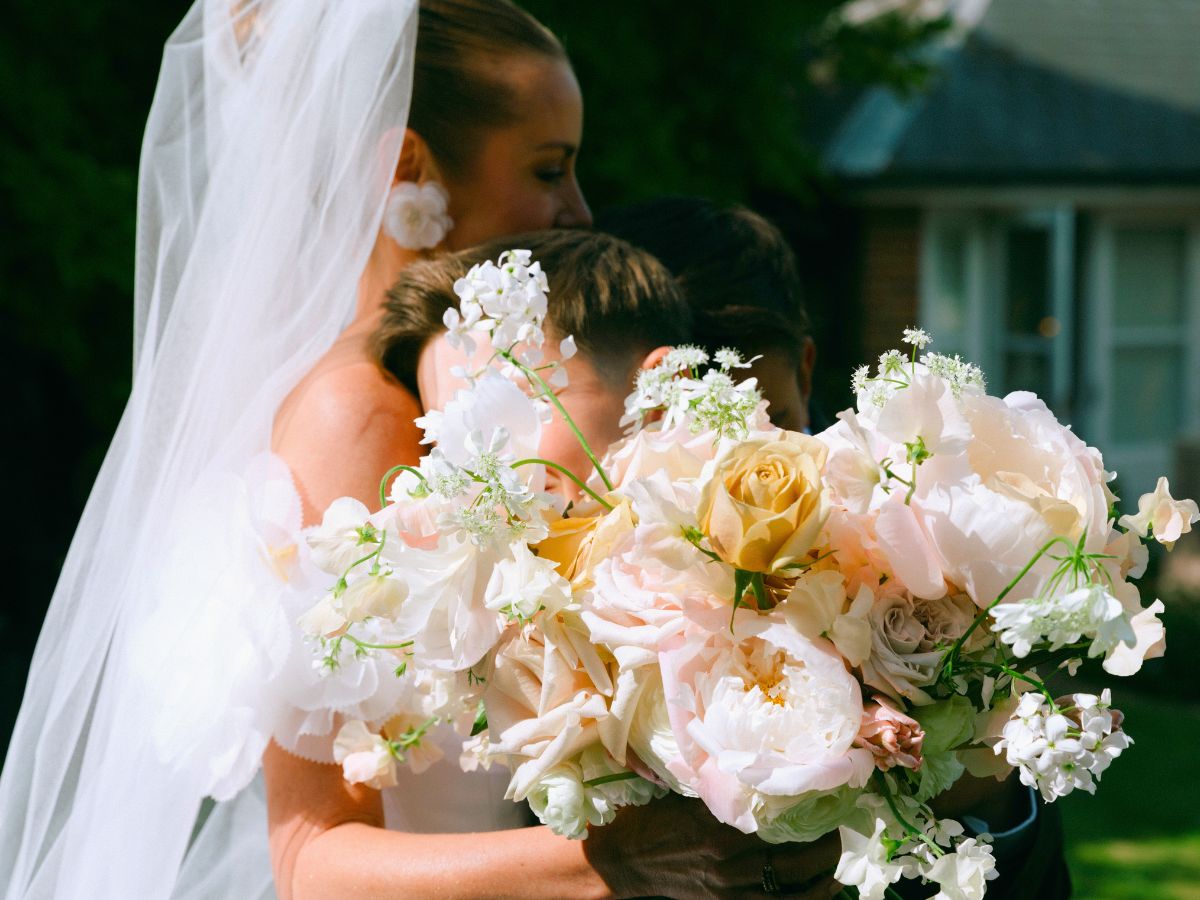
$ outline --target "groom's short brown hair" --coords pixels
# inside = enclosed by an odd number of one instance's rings
[[[459,306],[453,285],[475,264],[496,259],[503,251],[515,248],[528,249],[546,273],[549,284],[546,329],[557,338],[573,335],[581,353],[614,385],[625,389],[631,371],[653,348],[686,342],[690,337],[691,318],[689,307],[673,277],[654,256],[610,235],[587,231],[559,229],[501,238],[464,251],[417,262],[408,267],[388,294],[383,321],[372,338],[374,354],[380,365],[416,394],[416,369],[420,352],[428,341],[445,331],[443,316],[447,309]]]

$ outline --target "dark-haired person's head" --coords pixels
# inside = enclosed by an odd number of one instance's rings
[[[599,215],[597,227],[655,255],[677,279],[693,312],[693,341],[711,352],[730,346],[748,357],[761,356],[752,369],[769,404],[769,412],[776,425],[800,432],[807,428],[815,347],[808,333],[808,326],[794,254],[780,231],[761,216],[741,206],[724,206],[701,198],[658,198]]]
[[[594,449],[601,453],[620,436],[624,402],[640,369],[654,366],[671,346],[690,340],[690,309],[672,276],[654,256],[608,234],[571,230],[544,231],[495,240],[472,249],[417,262],[407,268],[389,294],[383,320],[373,339],[375,355],[383,367],[418,396],[425,409],[440,409],[464,383],[451,371],[460,366],[478,367],[492,354],[485,340],[471,360],[447,341],[443,314],[460,303],[453,286],[473,265],[498,258],[506,249],[528,249],[548,276],[545,361],[559,361],[558,342],[570,334],[575,340],[579,352],[563,364],[570,381],[557,395]],[[541,455],[586,478],[591,465],[558,415],[543,431]],[[551,472],[547,475],[560,492],[574,497],[574,488]]]

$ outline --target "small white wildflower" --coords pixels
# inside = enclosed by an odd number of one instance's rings
[[[727,370],[733,368],[749,368],[754,360],[746,361],[738,350],[730,348],[721,348],[714,353],[713,360],[721,369]]]
[[[852,376],[851,383],[852,392],[857,395],[863,393],[866,389],[869,378],[870,368],[866,365],[862,365],[855,370]]]
[[[568,336],[560,342],[559,350],[561,359],[564,361],[568,360],[575,356],[578,348],[575,340],[573,336]]]
[[[906,374],[906,367],[909,363],[908,359],[898,350],[890,350],[880,355],[878,362],[878,370],[880,378],[885,378],[900,374]]]
[[[693,371],[698,369],[709,361],[709,356],[702,348],[690,345],[681,345],[670,350],[658,367],[673,375],[678,373]]]
[[[932,338],[928,333],[921,329],[917,328],[906,328],[903,332],[902,342],[912,345],[918,349],[923,349],[932,342]]]

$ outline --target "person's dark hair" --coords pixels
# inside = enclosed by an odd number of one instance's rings
[[[444,332],[444,311],[459,304],[453,285],[475,264],[495,259],[507,249],[527,248],[546,273],[549,286],[546,331],[557,339],[573,334],[579,350],[613,386],[624,388],[634,366],[656,347],[687,342],[691,336],[689,307],[673,277],[654,256],[608,234],[561,228],[497,239],[467,250],[417,262],[407,267],[388,295],[383,321],[372,338],[373,353],[379,364],[416,395],[416,371],[420,351],[429,340]]]
[[[711,352],[729,346],[751,356],[769,350],[784,349],[797,361],[809,328],[795,257],[783,234],[763,217],[741,206],[723,206],[701,198],[669,197],[647,201],[608,212],[597,217],[596,228],[621,238],[655,255],[678,279],[694,315],[694,341]]]
[[[472,164],[482,131],[511,124],[519,119],[519,99],[501,74],[506,60],[528,56],[567,60],[566,54],[559,40],[538,20],[508,0],[420,0],[412,97],[408,123],[425,141],[439,163],[452,173],[463,173]]]

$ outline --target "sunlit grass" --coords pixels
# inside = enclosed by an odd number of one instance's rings
[[[1137,743],[1106,771],[1096,796],[1074,795],[1061,802],[1076,898],[1102,900],[1200,900],[1200,789],[1197,785],[1197,745],[1200,740],[1200,706],[1118,692],[1114,696],[1114,705],[1126,712],[1125,726]]]

